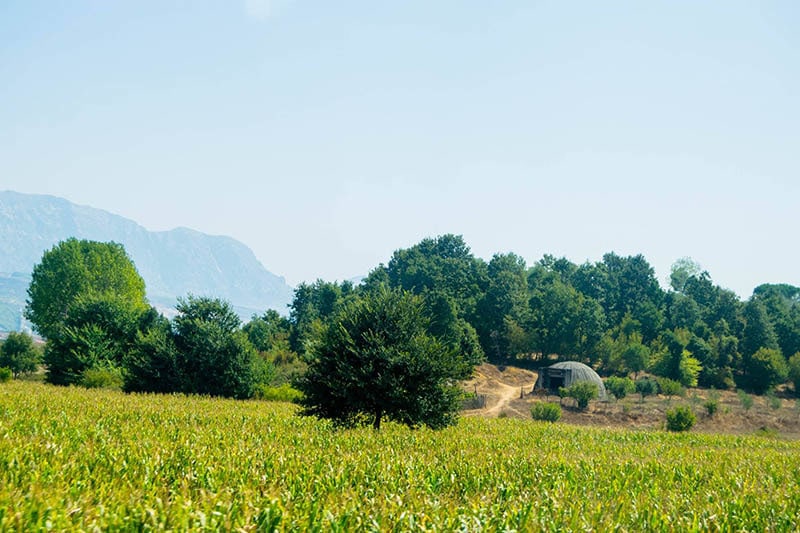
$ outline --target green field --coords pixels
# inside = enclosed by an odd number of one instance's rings
[[[337,430],[320,421],[298,417],[289,404],[171,396],[126,395],[119,393],[14,382],[0,385],[0,530],[155,530],[410,531],[663,530],[784,531],[797,529],[800,515],[800,443],[764,438],[591,429],[508,419],[462,419],[457,426],[443,431],[411,430],[389,424],[378,433],[371,429]]]

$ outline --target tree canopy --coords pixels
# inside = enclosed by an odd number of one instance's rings
[[[326,418],[343,425],[352,425],[369,421],[378,430],[384,418],[413,426],[424,424],[437,429],[452,424],[457,413],[459,392],[455,381],[469,376],[474,368],[445,343],[428,333],[428,320],[423,299],[406,291],[383,288],[347,302],[328,324],[319,342],[310,354],[308,371],[298,384],[304,395],[301,401],[305,414]]]
[[[72,238],[57,244],[43,255],[41,262],[35,265],[28,291],[28,300],[25,315],[39,334],[48,339],[57,336],[68,317],[72,307],[81,301],[111,298],[135,310],[144,311],[147,307],[144,282],[121,244],[110,242],[106,243]]]

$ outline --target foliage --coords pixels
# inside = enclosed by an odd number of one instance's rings
[[[613,376],[606,379],[604,383],[607,391],[611,393],[616,399],[623,399],[629,394],[636,392],[636,386],[633,380],[627,377],[619,377]]]
[[[428,324],[422,299],[407,292],[383,288],[348,302],[326,329],[320,343],[310,355],[308,371],[297,384],[305,396],[301,401],[305,414],[330,419],[339,424],[350,426],[370,420],[377,430],[384,418],[413,426],[424,424],[435,429],[454,424],[460,394],[455,382],[471,375],[473,367],[442,342],[428,334]]]
[[[800,351],[789,358],[788,365],[788,379],[792,382],[794,389],[796,395],[800,395]]]
[[[268,352],[277,348],[281,348],[288,349],[289,338],[291,330],[291,323],[288,318],[281,316],[277,311],[270,309],[265,312],[262,316],[255,316],[242,328],[251,344],[260,352]]]
[[[25,333],[15,332],[10,332],[5,340],[0,347],[0,367],[5,367],[11,370],[14,376],[17,377],[21,374],[30,373],[36,371],[41,360],[41,352],[34,344],[31,336]]]
[[[253,397],[259,400],[271,401],[290,402],[297,403],[302,397],[302,393],[288,384],[286,383],[277,386],[271,386],[263,384],[256,385]]]
[[[645,397],[656,394],[658,391],[658,384],[655,380],[648,378],[642,378],[635,381],[636,392],[640,394],[641,400],[643,402]]]
[[[693,387],[697,385],[699,373],[702,369],[702,365],[687,349],[692,334],[687,330],[678,329],[673,331],[665,331],[662,335],[661,342],[664,348],[661,354],[657,358],[652,370],[657,375],[677,381],[685,387]]]
[[[142,312],[147,308],[144,282],[121,244],[79,240],[73,238],[59,243],[44,253],[41,262],[34,267],[28,293],[28,305],[24,314],[32,323],[35,330],[47,339],[58,337],[66,319],[71,315],[72,308],[79,299],[96,301],[111,298],[124,303],[132,310]]]
[[[557,422],[561,418],[562,412],[560,404],[549,402],[535,402],[531,407],[531,415],[534,420],[553,422]]]
[[[745,358],[743,365],[744,374],[740,377],[740,384],[746,388],[757,394],[762,394],[771,388],[786,381],[788,374],[788,368],[785,359],[778,349],[760,348],[752,356]]]
[[[254,380],[255,350],[247,339],[247,335],[239,329],[241,321],[228,303],[218,299],[190,296],[179,301],[177,307],[179,313],[173,321],[173,340],[176,350],[176,364],[180,373],[183,392],[240,398],[247,398],[252,395]]]
[[[8,382],[12,379],[13,375],[13,373],[11,369],[6,367],[0,367],[0,383],[3,383]]]
[[[664,395],[668,397],[679,396],[681,397],[685,395],[685,389],[681,383],[671,379],[667,378],[657,378],[657,381],[660,392]]]
[[[743,408],[748,411],[752,408],[754,404],[754,400],[752,396],[746,392],[742,390],[738,390],[737,395]]]
[[[706,410],[707,414],[711,417],[715,415],[718,410],[719,406],[719,401],[716,399],[712,399],[710,398],[703,403],[703,406]]]
[[[124,383],[121,368],[108,366],[107,367],[97,366],[91,368],[87,368],[81,375],[79,382],[80,385],[86,388],[100,388],[118,390],[122,389]]]
[[[596,383],[588,381],[579,381],[566,388],[562,387],[559,390],[559,396],[573,398],[577,403],[578,409],[586,409],[590,401],[597,398],[599,394],[599,388]]]
[[[57,335],[50,338],[45,346],[44,361],[47,368],[46,378],[48,382],[60,385],[78,384],[86,370],[97,367],[107,368],[120,367],[125,356],[133,347],[139,327],[146,327],[147,322],[154,319],[155,310],[144,314],[121,299],[111,296],[99,298],[78,297],[71,307]]]
[[[687,431],[693,427],[696,422],[696,416],[689,406],[677,406],[674,408],[666,411],[666,427],[668,431],[679,432]]]

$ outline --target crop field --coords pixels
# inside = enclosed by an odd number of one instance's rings
[[[800,443],[753,436],[718,436],[586,428],[521,420],[469,418],[444,431],[411,430],[388,423],[379,433],[370,429],[338,430],[321,421],[299,417],[291,404],[172,396],[134,395],[14,382],[0,385],[0,530],[83,530],[412,531],[663,530],[794,531],[800,522]]]

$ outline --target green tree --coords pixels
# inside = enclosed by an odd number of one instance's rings
[[[455,303],[458,316],[474,324],[478,305],[482,298],[488,284],[487,266],[483,260],[474,257],[462,236],[447,234],[434,238],[427,238],[411,248],[395,251],[386,269],[387,276],[391,287],[406,290],[419,295],[434,291],[445,294]]]
[[[177,348],[175,344],[170,322],[165,317],[160,317],[155,323],[145,331],[138,332],[136,340],[132,349],[125,356],[123,360],[125,369],[123,389],[127,392],[142,392],[171,393],[185,391],[184,380],[179,366]]]
[[[762,394],[773,387],[786,381],[788,374],[788,370],[786,361],[779,349],[760,348],[757,352],[747,359],[744,364],[744,374],[740,382],[743,387],[757,394]]]
[[[559,395],[562,397],[567,397],[575,399],[579,409],[583,410],[587,408],[590,401],[597,398],[599,394],[599,388],[596,383],[588,381],[579,381],[568,387],[559,389]]]
[[[41,262],[34,267],[28,293],[28,300],[25,315],[38,333],[48,339],[58,336],[73,306],[80,300],[100,300],[111,297],[142,313],[147,307],[144,282],[122,246],[114,242],[104,243],[71,238],[59,243],[44,253]]]
[[[516,333],[514,325],[524,324],[527,320],[528,310],[528,293],[526,268],[524,259],[512,253],[503,255],[499,254],[494,255],[488,266],[488,286],[485,294],[478,307],[478,321],[476,325],[484,351],[491,361],[502,361],[517,354],[512,352],[512,347],[517,348],[511,341]]]
[[[111,369],[120,367],[125,354],[132,348],[139,330],[144,329],[157,313],[153,310],[144,313],[137,307],[133,307],[125,300],[109,295],[98,297],[79,297],[71,306],[69,312],[57,332],[47,342],[44,353],[44,362],[47,368],[46,378],[48,382],[60,385],[79,384],[85,371],[95,368]]]
[[[764,304],[759,299],[752,299],[745,304],[744,313],[745,325],[740,345],[741,352],[744,358],[748,358],[761,348],[775,349],[779,347],[777,338],[772,325],[769,320]]]
[[[347,303],[327,326],[320,342],[310,354],[308,371],[298,383],[303,395],[304,414],[330,419],[341,425],[351,425],[371,421],[374,428],[379,429],[383,419],[391,419],[412,426],[422,424],[435,428],[440,428],[454,423],[457,414],[459,393],[456,381],[470,376],[474,368],[444,343],[431,335],[423,299],[404,291],[380,289]]]
[[[173,321],[173,338],[176,350],[176,363],[180,373],[184,392],[246,399],[252,395],[255,377],[256,352],[244,332],[240,330],[241,321],[228,303],[218,299],[190,296],[185,299],[180,299],[177,308],[179,313]]]
[[[41,352],[34,344],[31,336],[22,332],[10,332],[0,348],[0,367],[5,367],[10,369],[15,378],[21,374],[35,372],[41,360]]]
[[[796,395],[800,396],[800,351],[791,356],[788,362],[788,377],[794,386],[794,390]]]
[[[670,285],[675,292],[684,293],[684,289],[689,279],[700,275],[703,271],[699,263],[688,257],[683,257],[674,262],[671,268],[670,279]]]
[[[242,328],[247,335],[250,342],[259,352],[268,352],[277,347],[288,347],[288,343],[291,330],[291,323],[288,318],[281,316],[276,310],[270,309],[260,316],[253,316],[251,320]]]

